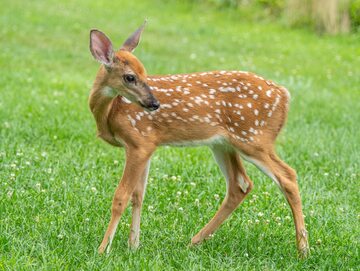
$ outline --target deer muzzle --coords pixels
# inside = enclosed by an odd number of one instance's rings
[[[160,107],[160,103],[159,102],[154,96],[151,92],[148,92],[148,95],[139,101],[140,105],[147,110],[151,111],[155,111],[156,110]]]

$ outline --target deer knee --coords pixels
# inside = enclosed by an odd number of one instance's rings
[[[287,165],[285,172],[286,177],[291,181],[294,182],[296,182],[297,178],[297,175],[295,170],[288,166]]]
[[[123,198],[121,197],[116,197],[118,196],[114,197],[112,204],[112,208],[111,210],[113,215],[120,215],[123,211],[125,208],[125,204],[126,204]]]
[[[227,196],[226,203],[226,207],[230,208],[228,209],[233,209],[237,207],[241,201],[241,199],[237,194],[233,193],[229,193]]]
[[[251,191],[253,187],[253,183],[249,180],[247,180],[246,183],[246,192],[244,192],[243,187],[239,184],[234,187],[229,189],[227,197],[227,203],[229,207],[233,208],[238,206],[247,194]]]
[[[135,207],[141,207],[142,203],[142,195],[138,194],[140,193],[135,193],[135,191],[132,196],[131,203],[132,201],[132,206]]]
[[[113,204],[112,206],[112,210],[111,208],[112,215],[115,215],[116,216],[121,214],[123,207],[122,209],[122,204],[120,203],[118,204]]]
[[[281,187],[282,190],[290,201],[295,203],[300,202],[300,197],[298,185],[295,177],[293,176],[295,178],[288,178],[282,179],[281,184],[280,183]],[[295,172],[294,170],[293,172]]]

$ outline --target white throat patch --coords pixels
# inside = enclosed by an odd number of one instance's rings
[[[107,86],[102,89],[102,94],[107,97],[111,97],[112,98],[117,96],[118,94],[118,92],[114,89]]]

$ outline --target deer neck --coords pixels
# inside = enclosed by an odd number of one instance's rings
[[[113,91],[112,89],[106,86],[105,82],[99,82],[101,83],[95,83],[91,91],[89,99],[89,105],[90,109],[94,116],[96,122],[97,128],[98,136],[110,143],[114,140],[113,135],[110,129],[108,122],[108,118],[110,110],[111,110],[114,98]],[[98,80],[94,81],[98,82]]]

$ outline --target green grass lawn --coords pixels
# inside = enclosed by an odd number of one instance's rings
[[[252,22],[240,11],[220,10],[204,5],[180,4],[176,1],[92,1],[76,1],[4,1],[0,13],[0,270],[267,270],[359,270],[360,210],[359,180],[360,136],[360,35],[321,37],[304,30],[292,30],[272,22]],[[124,161],[124,150],[113,148],[96,138],[95,122],[87,106],[88,94],[99,65],[93,60],[88,48],[89,29],[96,27],[107,33],[118,46],[145,18],[149,18],[149,23],[136,54],[143,62],[149,74],[177,73],[221,69],[250,70],[286,86],[291,91],[292,99],[288,124],[277,141],[277,149],[282,158],[297,170],[311,248],[311,257],[302,261],[297,259],[294,229],[290,211],[282,195],[274,184],[251,165],[245,164],[255,185],[251,194],[208,242],[196,247],[189,247],[190,239],[214,215],[225,193],[225,183],[207,148],[160,148],[153,157],[149,183],[143,208],[141,245],[138,251],[130,251],[127,247],[130,219],[130,207],[124,214],[115,237],[111,253],[107,257],[96,254],[109,219],[112,196],[121,174]]]

